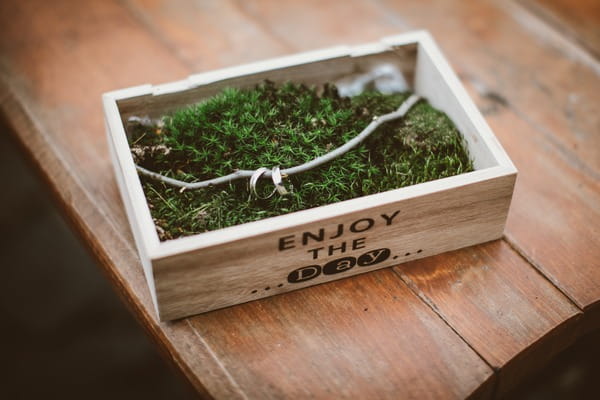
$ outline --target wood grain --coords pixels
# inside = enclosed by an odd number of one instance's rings
[[[563,0],[520,0],[521,3],[559,30],[566,36],[577,42],[582,46],[590,51],[596,58],[600,58],[600,2],[593,0],[578,0],[575,5],[573,1]]]
[[[374,398],[380,399],[416,398],[464,398],[473,393],[474,398],[487,397],[492,386],[492,372],[467,345],[460,339],[388,269],[370,273],[222,310],[217,313],[207,313],[192,319],[192,324],[211,346],[248,397],[258,399],[285,398]]]
[[[589,177],[583,176],[574,168],[554,153],[547,151],[541,156],[525,149],[545,146],[543,142],[533,136],[533,129],[509,111],[487,116],[492,128],[507,133],[506,137],[511,137],[506,146],[518,168],[524,171],[515,190],[514,201],[507,224],[506,235],[510,243],[562,290],[579,306],[585,309],[599,302],[600,298],[599,278],[600,272],[598,257],[600,253],[600,245],[596,239],[600,233],[600,185]]]
[[[187,1],[127,0],[125,3],[129,11],[150,31],[154,33],[156,38],[166,44],[175,53],[177,57],[196,72],[214,69],[220,67],[255,61],[270,58],[288,53],[284,40],[273,36],[258,23],[250,22],[233,2]]]
[[[407,386],[399,389],[419,393],[428,374],[411,375],[412,362],[422,371],[433,366],[437,382],[427,381],[432,394],[446,390],[461,397],[480,384],[480,390],[490,390],[494,380],[467,350],[465,371],[473,370],[470,378],[455,369],[463,347],[419,302],[414,303],[403,283],[380,271],[168,324],[158,324],[111,171],[103,129],[100,93],[140,83],[173,81],[205,67],[217,67],[258,58],[340,43],[362,42],[415,27],[430,29],[478,102],[521,172],[508,227],[510,243],[585,310],[582,318],[573,317],[556,292],[547,288],[540,276],[526,274],[531,282],[515,284],[524,269],[531,268],[502,244],[501,250],[474,249],[467,252],[495,267],[475,274],[480,284],[467,285],[473,304],[441,292],[437,299],[456,304],[455,314],[474,309],[494,322],[498,333],[515,330],[523,351],[508,346],[486,355],[500,364],[512,355],[526,358],[501,365],[500,376],[504,386],[539,363],[529,350],[538,355],[569,343],[571,323],[591,330],[599,326],[598,287],[598,178],[599,174],[598,115],[593,109],[599,94],[596,65],[572,48],[524,25],[517,10],[505,8],[500,2],[384,2],[246,3],[226,2],[214,23],[194,25],[197,35],[180,34],[180,40],[167,29],[151,28],[162,17],[176,29],[187,26],[180,15],[143,19],[153,5],[162,10],[166,2],[121,4],[114,1],[82,2],[0,1],[0,74],[1,111],[72,222],[126,302],[172,360],[202,394],[218,398],[276,397],[289,377],[278,370],[268,369],[262,375],[260,356],[289,368],[299,357],[302,371],[287,388],[301,390],[294,384],[303,377],[314,383],[318,374],[328,378],[324,387],[335,390],[344,386],[338,378],[389,364],[383,344],[370,341],[371,335],[386,341],[396,360],[391,376],[384,374],[362,389],[397,388],[391,379],[397,378]],[[505,283],[532,314],[518,312],[516,320],[491,318],[496,304],[510,304],[500,289]],[[188,41],[202,33],[202,26],[211,26],[203,35],[221,43],[236,43],[220,57]],[[532,307],[533,298],[519,288],[532,288],[558,307],[558,313]],[[454,261],[471,265],[467,256],[437,256],[435,270],[453,271]],[[358,372],[344,363],[348,358],[335,358],[338,349],[328,336],[341,340],[350,360],[367,361]],[[477,341],[476,320],[461,327],[460,336]],[[276,339],[288,337],[289,353],[275,352]],[[374,316],[362,311],[366,300],[381,305]],[[489,280],[491,305],[479,305]],[[439,352],[416,353],[420,343]],[[335,362],[336,375],[318,366]],[[344,327],[359,331],[353,342]],[[400,300],[392,305],[388,293],[394,291]],[[383,361],[364,355],[369,351],[382,356]],[[197,15],[185,15],[191,28]],[[306,312],[291,314],[292,307],[301,310],[308,303]],[[510,263],[511,277],[500,271]],[[347,22],[360,19],[360,30]],[[271,384],[257,388],[251,380]],[[309,390],[329,396],[315,385]],[[338,312],[336,317],[326,313],[333,307]],[[317,330],[304,334],[303,325]],[[441,288],[444,282],[428,275]],[[260,34],[239,35],[240,30]],[[532,331],[521,332],[522,323]],[[548,333],[548,325],[559,324]],[[313,318],[318,311],[323,319]]]
[[[538,370],[555,355],[573,342],[580,335],[576,328],[581,311],[560,293],[555,287],[545,280],[503,241],[495,242],[403,264],[395,268],[405,282],[423,299],[429,304],[494,368],[500,369],[498,394],[503,394],[531,371]]]

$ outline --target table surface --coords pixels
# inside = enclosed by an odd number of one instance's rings
[[[121,1],[0,1],[0,112],[70,220],[120,294],[166,355],[203,396],[219,398],[452,398],[501,396],[587,332],[600,328],[600,3],[594,0],[487,0],[472,2],[432,0],[378,1],[199,1],[133,0]],[[181,79],[192,73],[333,45],[365,43],[383,36],[423,28],[431,32],[519,170],[519,174],[504,239],[169,323],[158,323],[118,192],[108,153],[100,96],[105,91],[146,83],[160,83]]]

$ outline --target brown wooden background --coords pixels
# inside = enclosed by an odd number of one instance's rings
[[[600,78],[600,14],[597,1],[526,0],[442,1],[194,1],[15,1],[0,2],[0,110],[78,232],[94,253],[117,289],[166,354],[202,394],[219,398],[448,398],[501,396],[585,333],[600,327]],[[104,132],[100,93],[142,83],[159,83],[183,78],[194,72],[343,43],[355,44],[418,28],[430,30],[518,168],[519,176],[504,239],[384,270],[170,323],[157,323],[111,169]]]

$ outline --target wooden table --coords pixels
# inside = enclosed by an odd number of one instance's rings
[[[0,2],[0,106],[4,118],[74,226],[122,296],[168,358],[180,369],[203,396],[221,398],[428,398],[499,397],[585,333],[600,327],[600,12],[597,1],[546,0],[451,2],[438,0],[374,1],[170,1],[162,0],[94,1],[12,1]],[[158,83],[183,78],[190,73],[342,43],[360,43],[416,28],[430,29],[520,171],[504,239],[347,279],[169,323],[157,322],[111,168],[103,124],[100,93],[143,83]]]

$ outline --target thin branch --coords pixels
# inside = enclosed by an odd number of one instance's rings
[[[386,122],[401,118],[421,99],[418,95],[414,94],[404,101],[396,111],[376,117],[373,120],[361,133],[343,145],[323,155],[303,164],[285,169],[280,171],[283,176],[288,176],[308,171],[324,164],[346,153],[361,143],[377,129],[381,125]],[[243,178],[250,178],[255,172],[255,170],[239,170],[227,175],[199,182],[189,183],[165,176],[136,165],[137,171],[142,175],[155,180],[160,181],[168,185],[181,188],[187,190],[193,190],[229,182]],[[261,177],[271,178],[272,171],[268,170]]]

